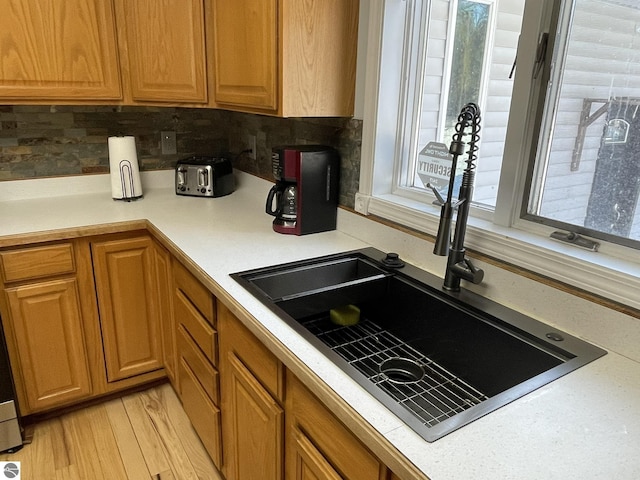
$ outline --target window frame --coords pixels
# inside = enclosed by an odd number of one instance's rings
[[[556,229],[520,217],[528,195],[524,194],[532,166],[530,156],[539,135],[542,110],[541,106],[551,66],[547,64],[537,79],[533,80],[529,74],[516,75],[512,102],[526,106],[526,112],[535,112],[532,116],[522,115],[522,109],[510,111],[508,131],[503,163],[495,211],[491,213],[475,208],[470,217],[465,243],[469,249],[633,308],[640,308],[640,264],[637,251],[625,246],[601,241],[600,251],[596,253],[552,240],[548,236]],[[364,84],[363,135],[360,187],[355,200],[355,209],[361,214],[378,216],[433,236],[437,232],[440,209],[424,199],[426,194],[397,186],[399,172],[394,160],[404,146],[395,141],[396,133],[402,122],[399,117],[404,108],[401,100],[406,92],[398,72],[402,72],[405,45],[404,20],[412,3],[405,0],[386,0],[371,3],[369,11],[366,75]],[[560,2],[555,0],[529,1],[525,3],[525,20],[520,37],[517,69],[521,72],[534,72],[535,52],[540,32],[553,32]]]
[[[545,99],[553,98],[554,104],[552,108],[546,107],[550,112],[545,112],[544,101],[539,102],[539,117],[536,123],[539,127],[531,141],[537,144],[530,149],[529,168],[526,179],[525,190],[520,207],[520,218],[525,226],[527,222],[546,225],[553,230],[559,229],[575,232],[595,239],[600,243],[605,242],[613,246],[618,255],[626,255],[624,248],[629,247],[633,255],[633,250],[637,251],[640,241],[631,238],[627,238],[592,229],[586,226],[576,225],[534,213],[529,212],[532,202],[539,202],[542,193],[534,190],[534,185],[540,181],[538,170],[546,171],[552,142],[550,138],[542,139],[539,132],[547,126],[552,132],[555,119],[554,111],[560,97],[562,72],[553,73],[552,68],[547,68],[543,73],[543,77],[540,83],[540,89],[549,84]],[[557,2],[553,7],[548,32],[557,31],[559,21],[563,24],[563,35],[549,38],[548,50],[556,57],[562,52],[559,63],[552,65],[556,70],[564,69],[568,47],[569,37],[568,30],[573,12],[572,4]],[[541,154],[545,156],[544,166],[535,164]],[[545,118],[545,113],[550,114]]]

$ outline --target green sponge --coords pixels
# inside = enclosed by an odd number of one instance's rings
[[[350,326],[354,325],[358,323],[360,319],[360,308],[355,305],[350,304],[344,306],[338,307],[330,310],[330,320],[334,323],[338,325],[345,326]]]

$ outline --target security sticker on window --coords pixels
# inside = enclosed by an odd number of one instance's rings
[[[425,188],[428,184],[440,191],[448,186],[451,175],[451,170],[453,161],[453,157],[448,148],[445,144],[437,142],[429,142],[419,153],[417,173]],[[461,168],[460,174],[464,168],[464,162],[458,162],[462,165],[457,165],[457,170]]]

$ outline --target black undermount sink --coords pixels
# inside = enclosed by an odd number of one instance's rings
[[[372,248],[231,274],[235,279],[300,333],[426,440],[431,442],[607,353],[602,349],[465,290],[452,294],[441,289],[442,279],[409,265],[393,269],[384,265],[385,254]],[[360,308],[360,322],[351,326],[337,325],[330,320],[329,310],[351,304]]]

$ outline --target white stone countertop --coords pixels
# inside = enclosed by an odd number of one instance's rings
[[[111,200],[108,175],[69,178],[0,182],[0,237],[142,219],[147,219],[305,364],[426,475],[433,480],[456,479],[590,479],[613,478],[620,480],[640,479],[640,364],[637,357],[627,354],[629,344],[601,341],[595,322],[569,323],[560,327],[573,334],[593,341],[609,351],[607,355],[432,443],[427,443],[230,277],[233,272],[370,246],[383,250],[394,241],[408,261],[418,256],[411,238],[395,231],[393,241],[387,240],[388,231],[373,232],[365,241],[353,234],[353,225],[360,227],[361,218],[340,209],[339,230],[300,237],[278,234],[271,230],[271,218],[264,213],[264,203],[270,183],[245,174],[238,174],[238,187],[231,196],[209,199],[175,196],[173,189],[173,172],[157,172],[143,176],[144,199],[129,203]],[[628,332],[618,332],[631,345],[640,341],[632,322],[614,320],[616,325],[633,325]]]

